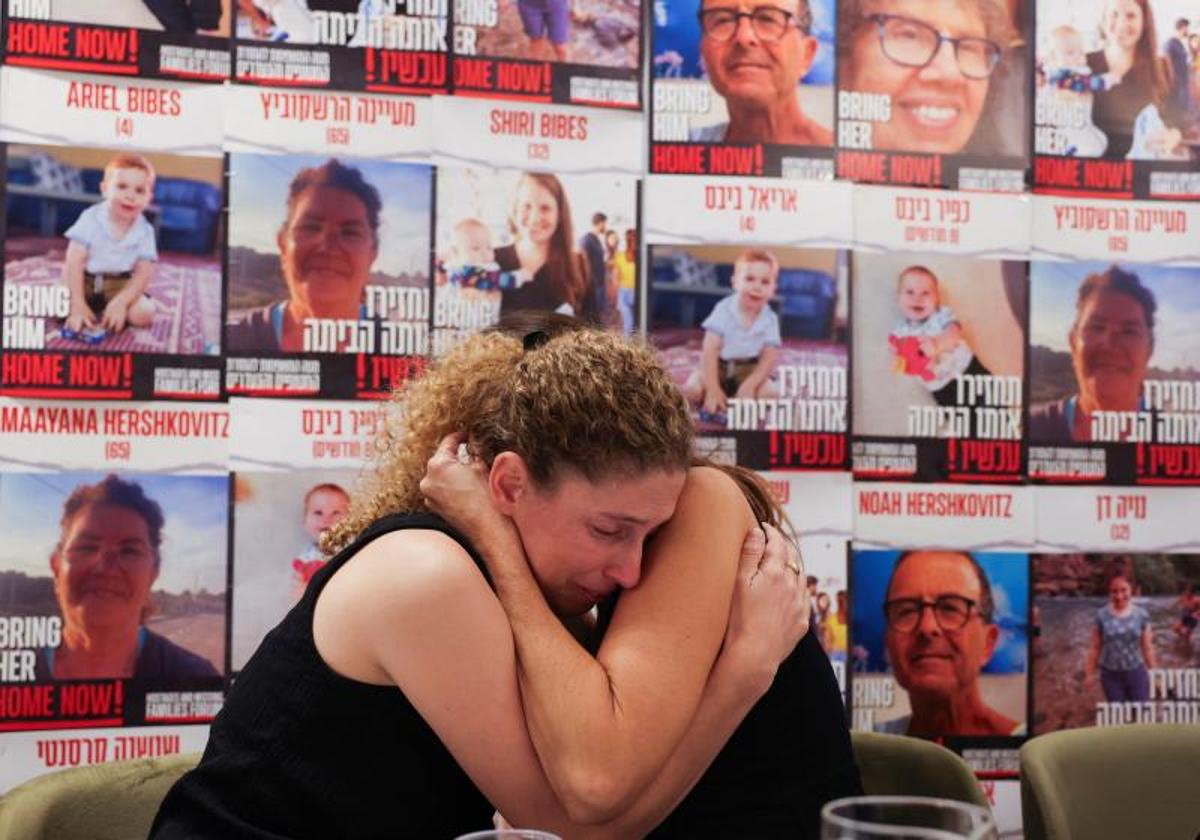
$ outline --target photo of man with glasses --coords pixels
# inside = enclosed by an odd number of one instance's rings
[[[655,5],[652,40],[652,141],[742,145],[764,144],[802,149],[829,149],[833,143],[834,0],[663,0]]]
[[[1026,123],[1022,86],[1024,59],[1015,11],[1006,0],[965,0],[955,3],[938,0],[839,0],[837,46],[839,122],[854,121],[859,131],[839,130],[839,137],[855,137],[854,147],[876,150],[944,154],[1023,154]]]
[[[831,146],[832,131],[804,112],[799,95],[800,80],[810,71],[818,50],[818,40],[811,35],[812,17],[807,0],[703,0],[698,14],[701,28],[700,53],[713,89],[724,99],[729,121],[707,126],[691,132],[690,140],[733,143],[768,143],[807,146]]]
[[[854,555],[852,648],[856,662],[855,683],[871,680],[870,673],[890,670],[892,682],[904,692],[894,692],[891,704],[877,703],[874,715],[855,718],[876,731],[927,737],[950,735],[1005,736],[1024,734],[1028,563],[1025,555],[939,550],[913,550],[902,552],[856,551]],[[886,695],[877,688],[861,694]]]

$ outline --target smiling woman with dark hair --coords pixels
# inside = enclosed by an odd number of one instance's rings
[[[382,201],[377,189],[366,181],[360,170],[332,158],[320,167],[302,169],[289,185],[286,219],[277,234],[281,272],[290,297],[250,312],[227,326],[227,349],[234,352],[302,352],[305,323],[312,319],[363,319],[363,294],[379,251],[379,232]]]
[[[133,678],[149,682],[192,677],[215,677],[219,674],[209,662],[145,628],[143,621],[151,605],[151,590],[161,567],[160,551],[164,518],[161,506],[145,495],[141,485],[110,475],[96,484],[77,486],[63,504],[60,539],[50,558],[55,594],[63,620],[62,639],[58,647],[44,650],[36,666],[37,680]]]
[[[1059,400],[1035,406],[1030,411],[1028,439],[1040,443],[1057,443],[1091,440],[1091,417],[1095,411],[1138,411],[1142,403],[1142,387],[1153,351],[1156,302],[1153,292],[1143,284],[1135,273],[1113,266],[1103,272],[1088,275],[1080,285],[1077,296],[1075,320],[1068,337],[1073,369],[1079,393]]]
[[[501,295],[501,315],[508,315],[519,310],[546,311],[589,318],[594,315],[587,293],[586,262],[583,254],[576,249],[570,206],[565,189],[558,177],[547,173],[523,172],[518,180],[509,221],[513,242],[495,249],[495,258],[501,271],[519,271],[525,281],[516,287],[503,289]]]

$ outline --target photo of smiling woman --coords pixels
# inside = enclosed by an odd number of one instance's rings
[[[1198,18],[1195,4],[1187,0],[1094,0],[1087,2],[1055,3],[1039,8],[1037,50],[1039,115],[1039,153],[1095,158],[1185,162],[1200,159],[1200,92],[1190,86],[1186,39]]]
[[[431,177],[430,167],[374,161],[350,161],[306,155],[276,156],[238,154],[231,156],[230,233],[227,346],[230,353],[291,353],[317,350],[308,334],[319,324],[351,325],[364,321],[426,321],[428,312],[391,306],[386,312],[371,304],[369,287],[401,287],[427,290]],[[353,347],[344,339],[354,333],[342,329],[335,347],[322,345],[319,352],[349,352]]]
[[[636,262],[625,267],[625,281],[609,270],[604,248],[608,232],[637,230],[637,183],[631,178],[583,175],[556,175],[531,171],[441,168],[437,177],[435,313],[435,344],[492,325],[502,317],[522,309],[570,315],[613,330],[625,330],[619,300],[622,284],[632,278],[636,284]]]
[[[1062,443],[1104,440],[1117,443],[1126,436],[1112,437],[1101,413],[1169,411],[1173,413],[1195,411],[1193,404],[1153,404],[1146,389],[1147,382],[1200,381],[1200,342],[1193,327],[1200,312],[1200,271],[1195,269],[1091,263],[1058,263],[1036,262],[1031,265],[1030,354],[1030,415],[1027,438],[1034,443]]]
[[[224,670],[227,478],[220,477],[62,473],[58,474],[5,474],[0,481],[0,524],[7,538],[0,562],[9,590],[2,616],[57,616],[61,633],[36,650],[34,681],[125,679],[157,688],[183,687],[218,678]]]
[[[1025,3],[1019,0],[839,0],[837,49],[839,121],[853,120],[858,128],[853,145],[846,141],[851,135],[841,129],[839,145],[873,150],[1008,157],[1025,156],[1028,121],[1024,88],[1026,53],[1021,34],[1024,27]]]

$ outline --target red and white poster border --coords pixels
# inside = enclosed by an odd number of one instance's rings
[[[1130,260],[1172,265],[1200,265],[1200,202],[1128,201],[1086,197],[1067,197],[1035,195],[1033,199],[1032,255],[1034,259],[1067,260]]]
[[[230,399],[231,423],[229,469],[238,472],[276,472],[308,468],[339,469],[360,469],[364,463],[375,435],[381,431],[385,416],[383,404],[370,402],[293,400],[261,400],[235,397]]]
[[[188,475],[223,475],[228,470],[230,408],[218,403],[188,404],[184,403],[40,400],[0,398],[0,471],[25,473],[108,469]]]
[[[311,153],[342,155],[393,161],[423,161],[428,158],[433,141],[433,118],[431,100],[425,97],[385,95],[357,92],[270,88],[231,84],[224,91],[224,146],[228,151],[276,154]]]
[[[783,245],[802,247],[849,247],[853,241],[853,184],[839,181],[802,181],[773,179],[652,175],[646,178],[643,225],[647,242],[670,244],[704,244],[712,241]]]
[[[855,549],[919,547],[988,551],[1026,551],[1034,543],[1035,523],[1032,488],[1025,486],[1009,486],[855,482],[853,506]]]
[[[561,173],[642,175],[644,123],[641,113],[592,108],[465,97],[436,96],[432,98],[433,123],[438,141],[434,150],[434,163],[459,165],[546,169]]]
[[[1200,552],[1200,521],[1194,513],[1200,509],[1200,488],[1156,488],[1105,486],[1034,486],[1033,490],[1036,509],[1036,530],[1037,550],[1045,552],[1103,552],[1126,551],[1153,552]]]
[[[68,768],[143,758],[158,758],[203,750],[207,742],[209,725],[175,725],[164,726],[131,727],[119,729],[84,729],[5,732],[0,745],[0,795],[35,776]]]
[[[848,472],[806,472],[773,470],[757,472],[768,485],[788,516],[797,536],[801,538],[840,539],[851,540],[853,523],[852,510],[852,475]]]
[[[0,68],[0,137],[2,141],[133,149],[199,156],[220,156],[222,143],[222,90],[218,86],[110,76],[90,76],[7,66]]]
[[[986,258],[1027,258],[1031,247],[1031,197],[1024,194],[978,192],[856,185],[854,189],[854,231],[856,248],[877,251],[916,251]]]

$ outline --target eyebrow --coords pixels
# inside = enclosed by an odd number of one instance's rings
[[[649,520],[645,520],[631,515],[606,512],[601,511],[599,515],[605,517],[632,525],[643,526],[649,524]]]
[[[71,541],[73,543],[83,541],[98,541],[103,539],[102,535],[95,532],[84,531],[74,536]],[[149,543],[145,538],[139,537],[129,537],[120,540],[118,544],[123,545],[133,544],[140,545],[149,545]]]

